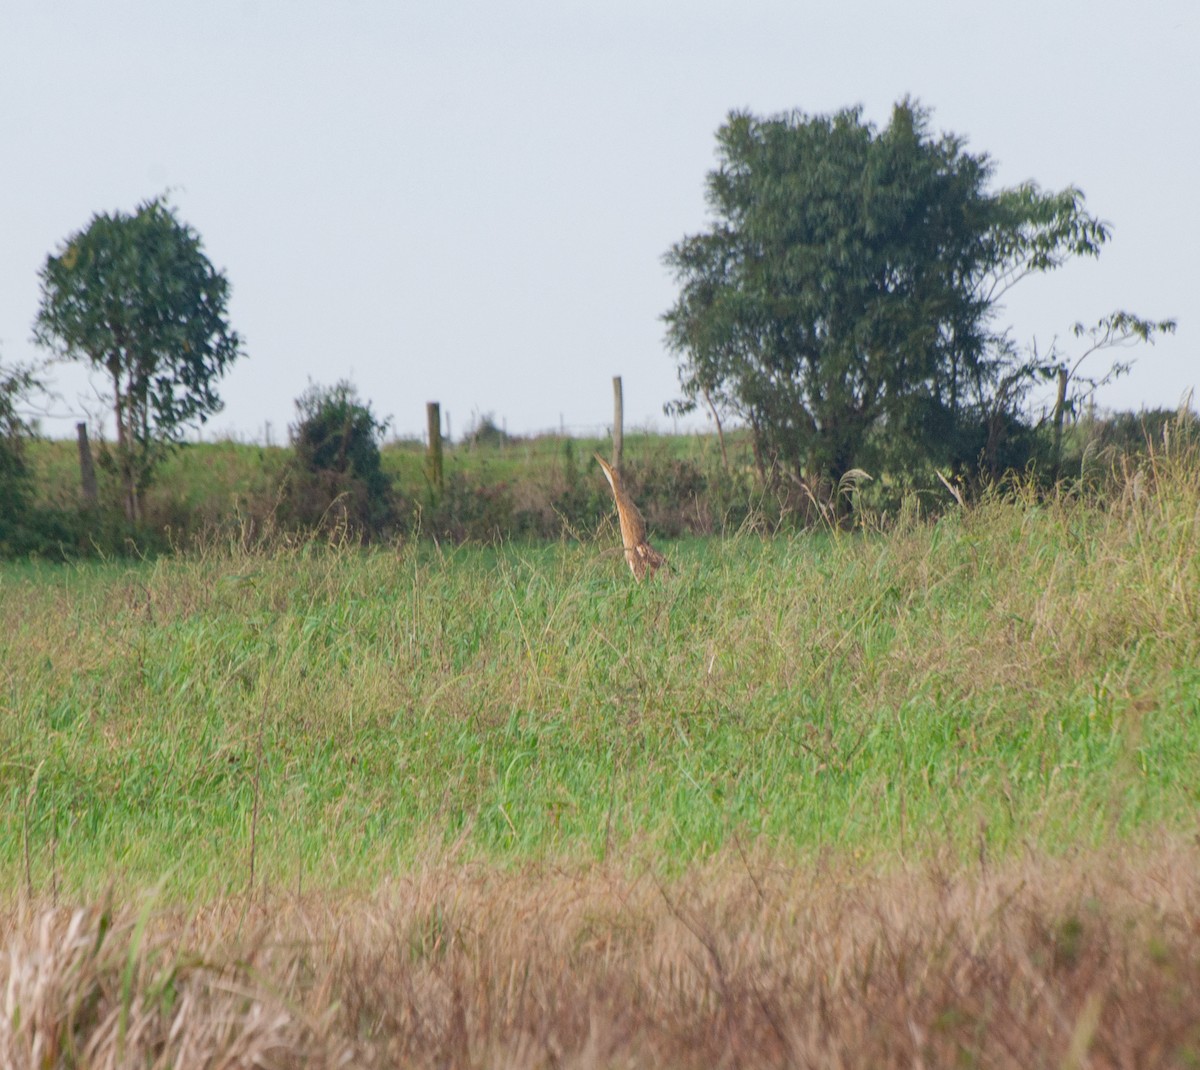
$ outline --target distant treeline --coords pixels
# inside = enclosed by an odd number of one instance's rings
[[[25,451],[33,493],[0,517],[0,553],[8,557],[34,555],[50,559],[171,552],[214,541],[327,538],[366,542],[419,537],[451,543],[587,538],[613,522],[613,503],[592,454],[609,450],[607,440],[540,436],[530,440],[487,432],[446,448],[444,485],[439,494],[426,476],[424,448],[418,441],[391,442],[377,449],[378,469],[368,456],[365,476],[348,463],[324,467],[314,462],[311,442],[271,448],[226,441],[188,445],[171,456],[147,493],[141,522],[131,525],[122,510],[120,478],[98,464],[99,500],[91,505],[82,494],[79,451],[74,441],[34,440]],[[625,439],[626,480],[653,533],[661,538],[728,533],[749,526],[765,531],[825,524],[883,523],[907,501],[932,514],[984,490],[983,480],[930,470],[924,479],[873,471],[842,485],[844,509],[832,510],[791,474],[759,468],[749,433],[736,429],[723,436],[630,434]],[[1052,484],[1036,453],[1001,481],[1040,487],[1044,493],[1104,493],[1137,466],[1176,446],[1200,441],[1200,419],[1191,410],[1150,410],[1083,419],[1066,430],[1058,483]]]

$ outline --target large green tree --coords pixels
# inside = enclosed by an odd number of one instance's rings
[[[66,239],[57,255],[50,255],[40,273],[41,303],[34,328],[35,339],[65,359],[85,361],[102,373],[115,422],[116,443],[110,459],[119,477],[125,513],[132,522],[141,519],[142,497],[160,460],[183,439],[185,431],[221,408],[215,383],[241,352],[241,341],[227,321],[228,281],[206,258],[198,232],[179,220],[172,206],[160,197],[141,204],[134,213],[96,214],[86,228]]]
[[[865,122],[858,108],[815,118],[796,112],[764,119],[733,112],[717,133],[719,166],[708,175],[707,196],[714,222],[707,230],[676,243],[664,258],[680,285],[679,299],[665,315],[668,343],[678,358],[683,412],[701,403],[738,415],[752,428],[761,465],[790,473],[826,495],[849,470],[882,465],[894,473],[927,462],[952,463],[980,453],[1002,430],[1014,390],[1009,378],[1022,363],[993,320],[1004,293],[1028,274],[1053,269],[1073,255],[1095,255],[1108,236],[1107,225],[1088,214],[1080,191],[1044,192],[1033,184],[990,192],[992,165],[985,154],[971,154],[956,135],[930,135],[928,113],[911,100],[897,104],[884,130]]]

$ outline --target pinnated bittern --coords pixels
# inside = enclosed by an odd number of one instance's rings
[[[667,564],[665,557],[651,546],[647,540],[645,523],[636,505],[625,490],[619,472],[598,453],[594,456],[599,463],[611,487],[617,508],[625,556],[635,578],[639,582],[647,575],[653,576],[657,569]]]

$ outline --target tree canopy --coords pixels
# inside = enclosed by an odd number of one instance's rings
[[[86,361],[103,373],[116,427],[116,449],[111,460],[119,476],[128,519],[140,519],[141,498],[156,465],[183,438],[184,432],[222,407],[214,385],[241,352],[241,340],[227,322],[228,281],[205,256],[199,234],[181,220],[163,198],[143,202],[134,213],[96,214],[86,228],[68,237],[57,255],[49,255],[40,273],[41,303],[34,327],[35,339],[64,359]]]
[[[717,132],[718,165],[706,180],[712,226],[673,245],[664,258],[680,285],[679,298],[665,316],[668,345],[677,356],[683,397],[675,408],[686,412],[701,403],[739,415],[752,428],[760,462],[827,489],[855,467],[873,468],[884,454],[892,472],[929,460],[950,464],[973,462],[1002,433],[1006,378],[1020,362],[995,318],[1003,294],[1026,275],[1056,268],[1073,256],[1096,255],[1110,234],[1107,225],[1088,213],[1079,189],[1045,192],[1033,183],[990,192],[990,158],[967,151],[962,137],[929,133],[929,112],[908,99],[896,105],[886,128],[878,131],[856,108],[814,118],[797,111],[765,119],[734,111]]]

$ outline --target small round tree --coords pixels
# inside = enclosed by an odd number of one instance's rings
[[[291,482],[292,508],[297,521],[314,528],[346,526],[365,537],[381,533],[393,519],[393,496],[390,482],[382,468],[379,445],[389,421],[377,419],[369,404],[360,400],[354,385],[344,380],[331,387],[314,384],[295,401],[299,420],[290,430],[294,454]]]
[[[142,498],[157,465],[182,440],[184,431],[222,408],[214,384],[241,354],[241,341],[227,322],[228,281],[206,257],[198,233],[181,221],[166,200],[157,198],[141,204],[134,214],[96,214],[85,229],[67,238],[57,255],[49,255],[41,271],[41,304],[34,326],[34,339],[63,359],[85,361],[102,374],[115,421],[116,448],[107,455],[121,484],[124,510],[130,522],[141,520]]]

